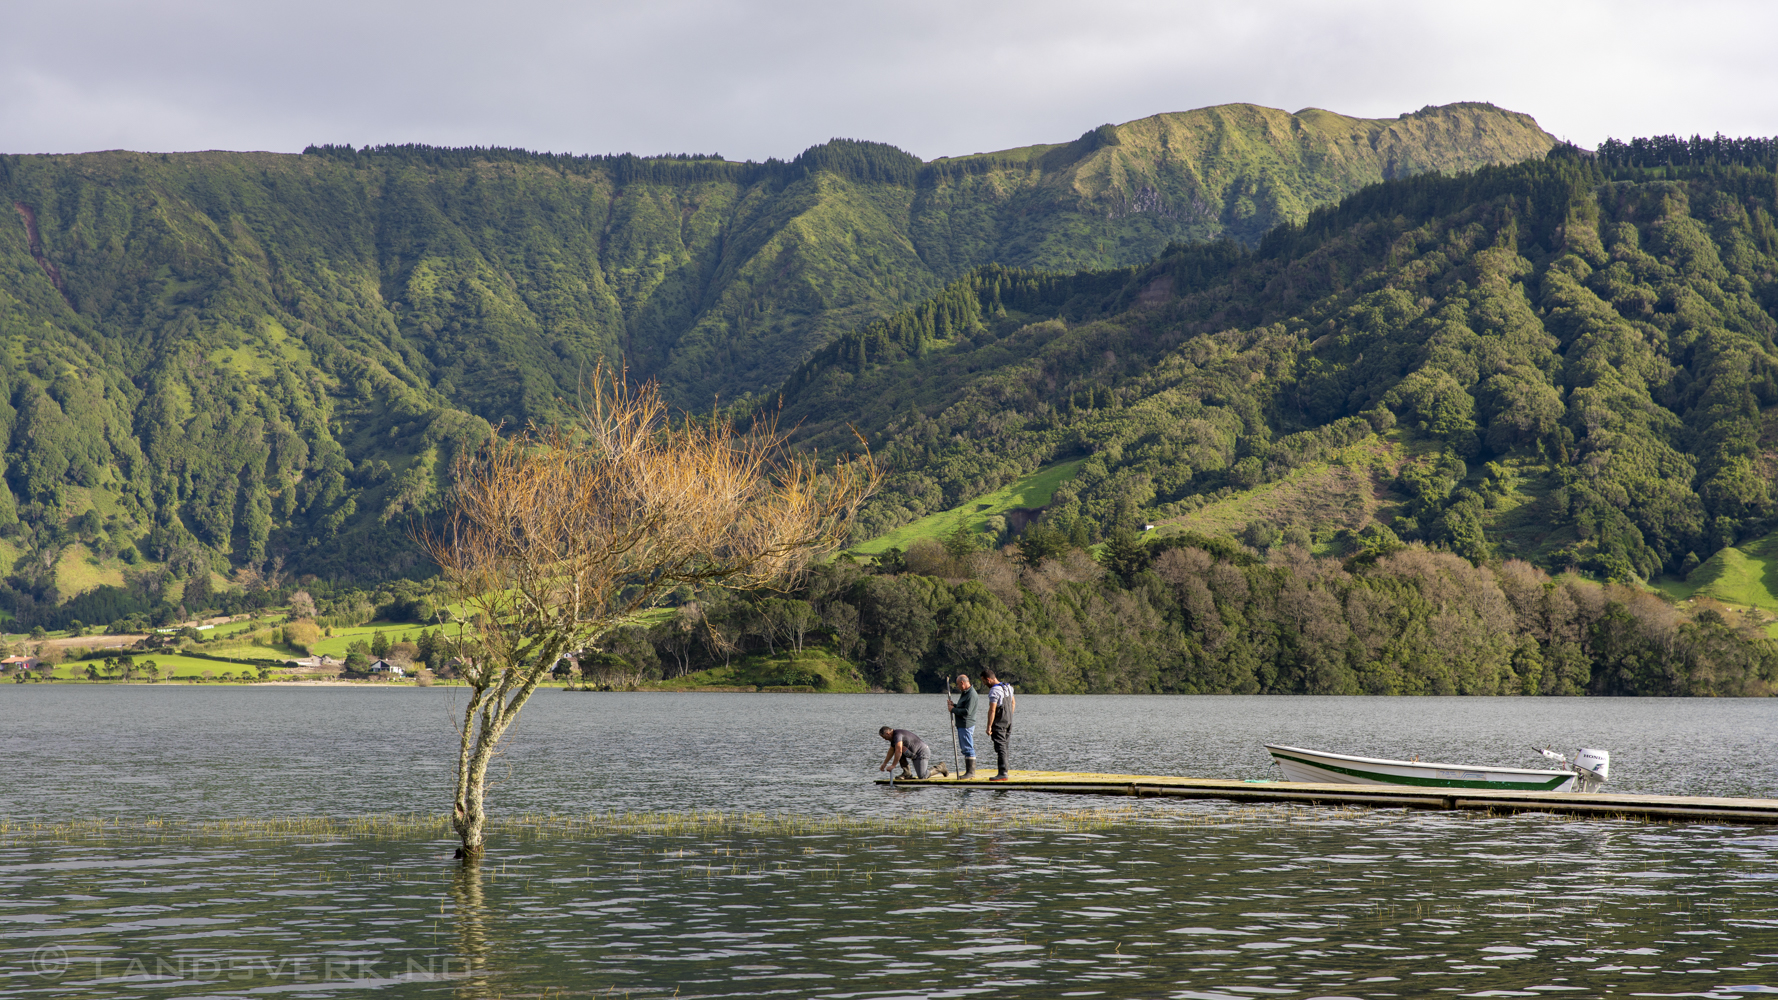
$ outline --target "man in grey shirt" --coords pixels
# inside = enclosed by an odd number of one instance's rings
[[[982,679],[988,690],[988,731],[998,759],[998,773],[988,780],[997,782],[1009,780],[1008,753],[1013,714],[1016,708],[1016,701],[1012,685],[1000,680],[993,668],[982,671]]]
[[[930,770],[929,760],[930,754],[928,746],[920,737],[908,730],[884,726],[879,729],[879,735],[891,744],[879,768],[880,771],[890,771],[895,765],[904,768],[902,777],[928,778]],[[942,774],[943,767],[942,762],[939,766]]]

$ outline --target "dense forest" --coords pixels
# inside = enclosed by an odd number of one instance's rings
[[[1764,696],[1778,686],[1778,645],[1707,612],[1689,620],[1646,590],[1549,575],[1520,560],[1479,567],[1451,552],[1369,538],[1347,559],[1312,556],[1300,541],[1280,541],[1263,554],[1230,539],[1180,536],[1148,542],[1128,533],[1115,536],[1100,559],[1064,544],[1050,554],[978,551],[965,539],[925,543],[865,566],[846,559],[818,568],[801,591],[790,595],[708,595],[651,628],[631,627],[607,638],[601,656],[582,659],[588,681],[682,676],[748,654],[819,645],[857,664],[867,683],[890,690],[941,690],[947,674],[990,666],[1028,692]]]
[[[1708,166],[1763,166],[1768,168],[1778,165],[1778,137],[1724,137],[1719,133],[1711,137],[1693,136],[1687,140],[1673,135],[1634,138],[1626,142],[1607,138],[1596,153],[1600,159],[1611,165],[1652,167],[1701,165]]]

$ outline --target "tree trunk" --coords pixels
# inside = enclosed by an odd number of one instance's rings
[[[553,644],[545,647],[526,668],[511,673],[501,672],[499,682],[484,674],[481,687],[473,687],[460,732],[460,746],[452,824],[461,844],[456,856],[470,862],[478,861],[484,852],[486,772],[505,730],[516,717],[547,670],[538,664],[553,664],[559,658],[561,645]]]
[[[487,765],[492,753],[493,745],[491,741],[477,748],[471,758],[463,789],[454,818],[454,826],[462,844],[458,853],[464,860],[479,861],[485,847],[484,833],[485,821],[485,778]]]
[[[478,720],[478,711],[487,703],[486,689],[473,689],[460,730],[460,747],[452,821],[453,828],[461,840],[457,856],[467,861],[479,861],[484,848],[485,802],[485,771],[493,746],[487,739],[487,719],[485,714]]]

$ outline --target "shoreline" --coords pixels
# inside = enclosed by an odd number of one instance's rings
[[[1441,694],[1325,695],[1290,693],[1246,695],[1230,694],[1186,694],[1139,692],[1063,692],[1055,697],[1264,698],[1441,699],[1551,701],[1622,700],[1776,702],[1778,696],[1739,695],[1729,696],[1664,695],[1534,695],[1512,694],[1478,695]],[[27,685],[12,685],[0,680],[0,692],[13,687],[66,686],[100,687],[313,688],[361,688],[369,690],[413,690],[427,687],[453,689],[468,687],[462,681],[436,680],[428,685],[361,680],[201,681],[82,680],[59,678],[49,681],[34,681]],[[825,695],[905,695],[911,697],[935,697],[943,692],[845,691],[750,689],[739,687],[649,688],[603,690],[548,684],[537,689],[592,694],[802,694]]]

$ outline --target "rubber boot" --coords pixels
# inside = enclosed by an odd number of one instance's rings
[[[1009,773],[1006,764],[1006,755],[1003,753],[997,753],[998,765],[998,773],[988,781],[1001,782],[1009,780]]]
[[[960,776],[958,780],[973,780],[976,776],[976,758],[972,757],[964,757],[965,769],[965,773]]]

